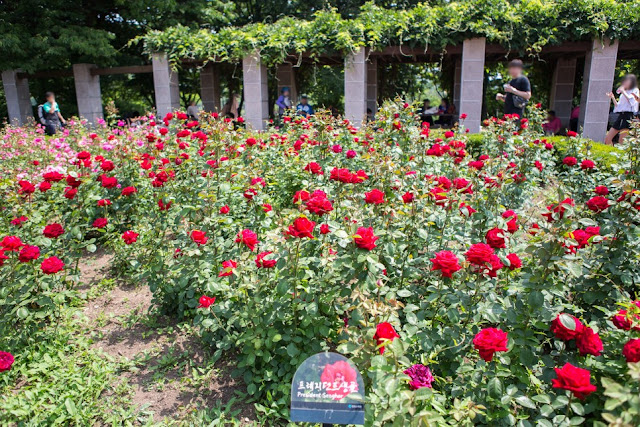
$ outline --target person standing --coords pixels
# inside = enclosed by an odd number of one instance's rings
[[[198,120],[199,116],[199,109],[197,106],[195,101],[191,101],[188,106],[187,109],[187,114],[190,120]]]
[[[624,138],[628,132],[630,127],[630,123],[638,111],[639,103],[638,104],[639,91],[637,85],[637,77],[633,74],[629,74],[625,76],[616,92],[620,96],[616,101],[616,96],[611,92],[607,92],[607,96],[614,102],[614,108],[613,112],[619,114],[612,126],[607,133],[605,140],[605,144],[612,145],[614,137],[618,134],[618,142],[622,143]]]
[[[510,82],[504,85],[504,90],[507,94],[497,93],[496,100],[505,102],[504,109],[504,114],[517,114],[520,118],[524,117],[524,110],[527,103],[531,97],[531,87],[530,82],[527,77],[523,75],[523,70],[524,66],[522,60],[516,59],[508,63],[508,73],[511,78]]]
[[[286,110],[290,109],[292,106],[292,102],[290,98],[290,91],[288,87],[281,88],[281,94],[276,101],[276,105],[278,106],[278,113],[279,117],[283,116]]]
[[[48,135],[54,135],[66,122],[60,112],[59,107],[55,99],[55,94],[52,92],[47,92],[45,95],[46,101],[42,106],[45,123],[45,133]]]

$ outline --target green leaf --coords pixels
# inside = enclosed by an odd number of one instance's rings
[[[495,399],[499,399],[502,397],[503,391],[503,387],[502,383],[499,378],[495,377],[493,377],[488,381],[487,386],[487,390],[490,396],[494,398]]]

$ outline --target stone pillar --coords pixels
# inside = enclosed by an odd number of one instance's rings
[[[480,131],[483,100],[484,66],[485,60],[485,47],[486,43],[485,38],[466,39],[463,43],[461,66],[460,91],[460,108],[457,114],[466,114],[467,116],[464,123],[465,127],[469,129],[471,133],[476,133]]]
[[[366,57],[366,50],[362,46],[357,52],[348,54],[345,58],[344,80],[345,88],[345,118],[349,120],[354,126],[360,127],[366,115],[368,92],[367,77],[368,77]]]
[[[377,102],[378,92],[378,62],[376,57],[370,57],[367,63],[367,103],[366,107],[371,110],[374,114],[377,112],[378,106]]]
[[[595,141],[604,141],[607,129],[609,110],[611,102],[604,93],[611,91],[613,87],[618,47],[618,40],[611,42],[607,38],[603,41],[594,40],[592,47],[586,54],[580,108],[579,127],[582,127],[582,135]]]
[[[455,62],[454,77],[453,98],[453,102],[456,108],[456,111],[460,112],[460,106],[461,108],[460,101],[461,97],[460,96],[461,82],[462,62],[460,58],[456,58]]]
[[[254,52],[243,59],[243,80],[245,119],[248,126],[256,130],[264,130],[268,118],[268,93],[267,68],[262,64],[259,52]]]
[[[159,117],[163,117],[168,113],[180,108],[179,85],[178,73],[172,70],[166,54],[161,52],[152,54],[152,60],[154,87],[157,113]]]
[[[220,110],[221,106],[220,98],[221,94],[219,72],[215,63],[209,61],[200,71],[201,97],[204,111],[212,112]]]
[[[2,72],[2,79],[8,112],[9,119],[9,123],[21,125],[26,123],[34,118],[30,97],[28,79],[18,77],[19,70],[6,70]]]
[[[102,100],[101,95],[100,80],[99,76],[95,76],[91,74],[91,69],[97,67],[93,64],[83,64],[73,64],[73,71],[76,94],[79,116],[87,119],[90,124],[97,124],[98,120],[103,119]]]
[[[555,111],[557,117],[561,119],[563,126],[568,127],[573,103],[574,85],[577,58],[562,58],[557,60],[553,76],[550,98],[550,109]]]
[[[296,106],[298,101],[299,101],[295,79],[295,74],[294,67],[290,64],[282,64],[277,66],[276,74],[278,89],[277,96],[279,96],[282,89],[286,87],[290,89],[292,103],[294,107]]]

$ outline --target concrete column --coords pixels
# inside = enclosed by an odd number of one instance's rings
[[[93,64],[83,64],[73,64],[73,71],[76,94],[79,116],[87,119],[90,124],[97,124],[98,120],[103,119],[102,100],[101,95],[100,80],[99,76],[95,76],[91,74],[91,69],[97,67]]]
[[[550,98],[550,108],[556,112],[557,117],[561,119],[563,125],[568,128],[573,102],[573,98],[577,58],[562,58],[557,61],[553,76]]]
[[[348,54],[345,58],[344,80],[345,88],[345,118],[349,120],[355,127],[360,127],[366,115],[368,92],[367,77],[368,77],[366,57],[366,50],[362,46],[357,52]]]
[[[278,91],[277,95],[279,96],[282,89],[286,87],[290,89],[291,95],[291,99],[294,107],[296,106],[298,101],[299,101],[295,79],[295,72],[294,68],[292,64],[282,64],[278,66],[276,72],[276,76],[278,84]]]
[[[168,113],[180,108],[179,87],[178,73],[172,69],[165,53],[161,52],[152,54],[152,60],[154,87],[157,113],[161,118]]]
[[[456,58],[455,62],[454,77],[453,98],[453,102],[456,108],[456,111],[460,112],[460,106],[461,108],[460,101],[461,98],[460,94],[461,84],[462,62],[460,58]]]
[[[467,116],[464,123],[471,133],[476,133],[480,131],[483,100],[484,66],[485,60],[485,49],[486,43],[485,38],[466,39],[463,43],[461,66],[460,91],[460,108],[457,114],[466,114]]]
[[[6,70],[2,72],[2,79],[7,106],[9,119],[9,123],[21,125],[26,123],[34,118],[32,106],[30,100],[30,95],[28,81],[26,78],[20,79],[17,74],[22,70]]]
[[[256,130],[264,130],[268,118],[268,93],[267,68],[262,64],[259,52],[254,52],[243,59],[243,80],[245,119],[248,126]]]
[[[610,104],[610,100],[605,96],[606,92],[611,91],[613,87],[618,47],[618,40],[611,42],[606,39],[604,41],[594,40],[592,47],[586,54],[580,108],[579,125],[582,129],[582,135],[595,141],[603,141],[606,134]]]
[[[367,108],[372,110],[371,111],[375,114],[378,108],[377,102],[378,92],[378,62],[376,57],[370,57],[367,63]]]
[[[212,112],[220,110],[221,106],[220,98],[221,94],[219,72],[215,63],[209,62],[200,70],[201,98],[204,111]]]

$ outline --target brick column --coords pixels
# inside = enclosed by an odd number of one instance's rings
[[[366,107],[371,110],[374,114],[377,112],[378,106],[377,102],[378,92],[378,62],[376,57],[371,57],[367,63],[367,103]]]
[[[295,72],[294,67],[290,64],[282,64],[277,66],[276,74],[278,89],[277,96],[279,96],[282,89],[286,87],[290,89],[290,95],[294,109],[297,104],[298,100],[298,96],[296,84],[295,79]]]
[[[34,119],[33,111],[30,99],[30,94],[29,90],[28,79],[24,78],[19,78],[18,73],[22,70],[6,70],[2,72],[2,79],[8,112],[9,119],[9,123],[22,125]]]
[[[220,110],[221,106],[220,98],[221,94],[219,72],[215,63],[209,61],[200,71],[201,98],[204,111],[212,112]]]
[[[360,127],[366,115],[368,86],[367,83],[367,75],[366,50],[362,46],[357,52],[348,54],[345,58],[344,80],[345,88],[345,118],[352,122],[354,126]]]
[[[180,108],[179,85],[178,73],[172,70],[166,54],[161,52],[152,54],[152,60],[154,87],[157,113],[161,118],[168,113]]]
[[[618,40],[611,42],[605,38],[604,42],[594,39],[593,46],[586,54],[581,99],[579,125],[582,129],[582,135],[595,141],[604,141],[607,129],[610,101],[605,94],[613,88],[618,46]]]
[[[460,112],[460,106],[461,108],[460,101],[461,97],[460,96],[461,80],[462,66],[462,62],[460,58],[456,58],[455,63],[454,75],[453,98],[453,102],[456,108],[456,111]]]
[[[463,43],[461,66],[460,91],[460,108],[457,114],[467,114],[464,124],[469,129],[471,133],[476,133],[480,131],[483,100],[484,66],[485,60],[485,49],[486,43],[485,38],[466,39]]]
[[[97,67],[93,64],[81,64],[73,64],[73,70],[79,116],[87,119],[90,124],[97,124],[98,120],[103,119],[102,99],[101,97],[100,78],[91,74],[91,69]]]
[[[574,85],[577,58],[562,58],[557,60],[553,76],[550,98],[550,108],[556,112],[556,116],[561,119],[563,125],[568,128],[573,103]]]
[[[267,68],[262,64],[259,52],[254,52],[243,59],[243,79],[245,119],[248,126],[256,130],[264,130],[268,116],[268,93]]]

